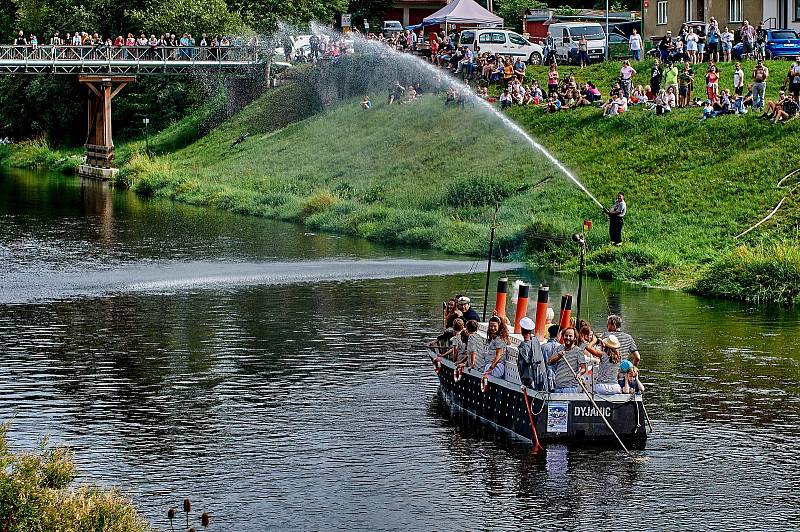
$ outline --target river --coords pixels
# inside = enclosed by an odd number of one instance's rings
[[[608,308],[621,313],[640,346],[646,403],[655,427],[646,447],[627,459],[620,450],[552,445],[534,455],[528,445],[472,427],[454,426],[438,408],[436,377],[420,345],[437,333],[441,301],[459,291],[482,301],[482,265],[428,251],[388,248],[356,239],[310,233],[302,227],[151,200],[71,177],[0,170],[0,420],[11,420],[10,439],[15,448],[31,448],[42,435],[74,448],[82,481],[121,486],[155,527],[168,530],[167,509],[190,497],[195,509],[212,513],[212,530],[341,529],[399,530],[472,529],[721,529],[782,530],[790,528],[800,503],[796,458],[800,443],[800,315],[796,311],[697,298],[683,293],[588,280],[590,322],[602,325]],[[517,268],[509,276],[550,285],[553,296],[575,288],[576,278]]]

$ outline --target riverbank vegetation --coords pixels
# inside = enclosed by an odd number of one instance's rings
[[[140,143],[129,145],[121,178],[139,194],[156,196],[243,213],[304,223],[315,229],[351,234],[383,242],[435,247],[452,253],[485,254],[487,230],[497,202],[499,254],[557,268],[574,268],[577,250],[569,237],[588,218],[596,224],[589,234],[589,267],[600,276],[647,284],[685,288],[726,297],[789,301],[796,300],[795,286],[798,218],[798,195],[775,187],[792,166],[800,121],[774,126],[752,115],[726,116],[699,123],[699,109],[678,109],[663,118],[637,108],[614,119],[603,119],[597,107],[547,114],[537,107],[515,107],[507,113],[566,164],[591,191],[608,206],[618,190],[625,190],[629,206],[623,247],[607,245],[607,220],[598,207],[538,152],[479,106],[445,106],[443,96],[430,94],[406,105],[386,105],[384,92],[372,92],[373,109],[362,111],[355,90],[343,91],[323,109],[322,102],[327,93],[315,80],[299,78],[265,95],[208,134],[182,148],[157,150],[163,155],[147,158]],[[609,87],[620,66],[614,62],[574,71],[580,81],[593,80],[602,88]],[[746,295],[744,277],[739,285],[728,284],[732,268],[758,279],[758,296]],[[769,221],[739,240],[736,236],[766,215],[786,195],[782,209]],[[778,248],[786,258],[782,266],[763,276],[761,264]],[[155,146],[187,125],[181,122],[151,139]],[[773,76],[780,76],[788,63],[772,62]],[[542,67],[531,67],[528,75],[545,80]],[[779,81],[769,85],[768,96],[776,97]],[[231,148],[232,142],[245,133],[248,140]],[[648,62],[642,62],[638,71],[647,72]],[[761,250],[743,256],[741,249]],[[730,74],[723,66],[723,81]]]
[[[0,426],[0,517],[0,526],[4,531],[17,532],[68,530],[87,532],[92,531],[141,532],[153,530],[142,517],[138,515],[130,500],[115,489],[105,489],[88,485],[72,486],[77,473],[71,452],[66,447],[49,445],[46,440],[33,452],[11,452],[7,437],[8,425],[4,424]]]

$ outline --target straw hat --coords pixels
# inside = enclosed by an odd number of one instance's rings
[[[606,347],[614,348],[615,349],[619,349],[621,345],[619,339],[614,335],[609,335],[607,339],[606,339],[604,343]]]

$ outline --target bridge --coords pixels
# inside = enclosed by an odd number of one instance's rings
[[[30,46],[0,46],[0,75],[77,75],[80,82],[88,88],[88,118],[86,148],[87,162],[79,167],[79,174],[89,177],[109,178],[117,171],[111,167],[114,155],[111,125],[111,101],[126,85],[142,75],[189,75],[195,73],[254,73],[265,68],[273,54],[273,48],[258,45],[210,47],[194,47],[190,46],[164,47],[135,46],[131,47],[40,45],[35,48]]]

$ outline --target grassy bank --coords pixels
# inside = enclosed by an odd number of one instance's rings
[[[116,490],[109,490],[87,485],[71,487],[76,475],[76,469],[71,452],[67,448],[50,446],[44,441],[35,452],[12,452],[7,441],[8,426],[4,424],[0,428],[0,508],[0,525],[4,531],[19,532],[54,530],[140,532],[153,530],[137,512],[129,499]]]
[[[530,107],[512,109],[508,114],[565,163],[600,200],[609,205],[618,190],[624,190],[629,204],[624,246],[607,245],[607,220],[598,208],[535,150],[478,107],[445,107],[441,97],[432,94],[406,105],[385,105],[385,92],[372,94],[373,110],[362,111],[356,98],[347,98],[322,112],[317,88],[300,80],[267,94],[198,141],[151,158],[141,155],[141,145],[130,145],[122,177],[137,192],[241,213],[304,223],[315,229],[351,234],[378,241],[436,247],[450,252],[483,255],[495,202],[500,202],[498,236],[501,254],[559,268],[575,266],[575,247],[568,238],[586,217],[596,223],[589,235],[591,269],[608,278],[697,290],[727,297],[748,297],[726,282],[732,269],[759,280],[759,299],[795,300],[798,296],[791,289],[797,267],[798,196],[775,185],[792,167],[800,120],[773,126],[753,115],[720,117],[700,124],[698,109],[679,109],[662,118],[638,109],[612,119],[602,119],[600,109],[589,108],[552,114]],[[580,81],[591,80],[607,92],[621,65],[610,63],[583,69],[571,68]],[[767,214],[785,194],[789,197],[774,218],[740,240],[734,237]],[[780,252],[787,260],[768,275],[758,274],[760,261]],[[773,78],[782,78],[789,63],[772,62]],[[730,86],[732,67],[722,68],[722,88]],[[545,80],[543,67],[529,68],[529,76]],[[781,81],[775,80],[768,85],[768,96],[775,97]],[[248,141],[231,149],[232,141],[248,132]],[[643,83],[650,64],[642,63],[638,69]],[[742,259],[742,249],[762,250]]]

